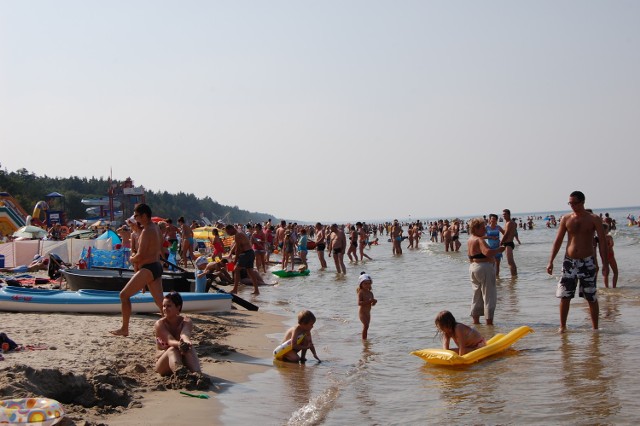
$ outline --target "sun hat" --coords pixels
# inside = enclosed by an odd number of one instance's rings
[[[199,256],[196,261],[196,266],[206,265],[208,262],[206,256]]]
[[[370,275],[363,272],[359,277],[358,282],[360,284],[361,284],[365,281],[372,281]]]

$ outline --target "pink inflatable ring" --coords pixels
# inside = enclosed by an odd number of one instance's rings
[[[64,416],[64,411],[60,403],[56,400],[45,398],[23,398],[21,399],[14,399],[0,400],[0,424],[7,423],[16,425],[43,426],[48,426],[53,425],[61,421]]]

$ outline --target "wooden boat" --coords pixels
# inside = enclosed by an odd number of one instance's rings
[[[111,291],[121,291],[134,273],[133,270],[116,268],[100,269],[81,269],[71,268],[60,270],[67,282],[68,289],[75,291],[86,289],[91,289]],[[191,292],[194,274],[186,272],[184,273],[171,273],[166,270],[162,277],[163,287],[163,291]]]
[[[0,290],[0,311],[27,312],[62,312],[85,313],[121,313],[121,303],[118,292],[97,290],[89,290],[71,291],[35,289],[7,286],[2,286]],[[231,294],[215,293],[182,293],[183,303],[182,312],[225,312],[230,310],[232,298]],[[160,312],[151,295],[151,293],[136,293],[131,299],[133,312],[140,313],[151,313]]]

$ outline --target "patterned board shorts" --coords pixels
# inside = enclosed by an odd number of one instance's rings
[[[579,296],[590,302],[597,301],[597,294],[596,280],[597,268],[593,256],[582,259],[573,259],[565,255],[562,268],[562,276],[557,286],[556,297],[561,298],[574,298],[577,283],[580,282],[579,291]]]

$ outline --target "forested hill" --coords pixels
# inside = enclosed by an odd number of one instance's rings
[[[0,192],[8,192],[17,200],[27,212],[31,212],[38,201],[45,200],[45,195],[55,191],[64,195],[67,219],[83,219],[87,217],[86,206],[81,203],[82,198],[94,198],[107,196],[110,180],[102,178],[82,178],[73,176],[68,178],[37,176],[24,168],[12,173],[2,169],[0,164]],[[188,224],[194,219],[199,220],[201,213],[212,221],[222,219],[227,223],[261,222],[274,217],[265,213],[250,212],[239,208],[221,205],[209,197],[202,199],[198,198],[193,194],[145,191],[146,203],[150,205],[155,216],[171,218],[176,221],[178,217],[184,216]],[[142,181],[135,184],[145,186]],[[114,180],[113,184],[122,183]]]

